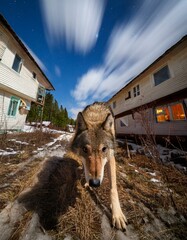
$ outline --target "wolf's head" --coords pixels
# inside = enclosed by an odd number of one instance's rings
[[[84,166],[85,176],[87,182],[90,186],[95,187],[99,187],[103,179],[104,173],[104,167],[107,162],[114,154],[115,137],[114,136],[114,121],[113,117],[111,113],[104,114],[107,116],[102,117],[102,122],[97,121],[96,123],[93,121],[87,121],[87,117],[80,112],[78,115],[76,125],[76,131],[74,139],[72,143],[72,150],[77,154],[78,154],[81,159]],[[97,114],[103,114],[101,112]]]

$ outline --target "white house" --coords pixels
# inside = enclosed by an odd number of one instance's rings
[[[187,137],[187,36],[184,36],[181,40],[174,45],[136,77],[133,79],[110,99],[108,103],[111,107],[115,116],[116,130],[118,136],[137,135],[143,135],[149,133],[162,136],[183,136]]]
[[[54,90],[53,86],[27,49],[19,38],[2,15],[0,15],[0,131],[11,129],[20,130],[23,128],[26,118],[28,112],[30,108],[31,102],[35,102],[42,106],[44,104],[45,92],[47,90]]]

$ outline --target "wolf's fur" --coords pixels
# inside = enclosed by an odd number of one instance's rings
[[[95,103],[88,106],[82,111],[84,112],[79,112],[77,117],[76,130],[74,138],[71,147],[72,151],[79,155],[81,159],[84,166],[85,176],[87,182],[90,186],[94,187],[98,187],[102,183],[104,172],[104,168],[106,164],[108,172],[108,176],[110,181],[110,191],[112,211],[112,221],[114,226],[119,229],[126,229],[126,224],[127,220],[122,212],[119,201],[116,183],[116,169],[114,153],[115,143],[115,136],[114,119],[110,110],[104,103]]]

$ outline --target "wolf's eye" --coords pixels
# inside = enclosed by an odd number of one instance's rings
[[[102,150],[102,152],[106,152],[107,148],[108,147],[103,147]]]
[[[87,147],[83,147],[83,149],[82,149],[84,153],[88,153],[88,148]]]

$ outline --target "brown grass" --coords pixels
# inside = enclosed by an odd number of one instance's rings
[[[0,178],[3,182],[3,175],[5,179],[4,183],[12,183],[5,189],[0,189],[0,197],[1,209],[5,206],[8,201],[12,201],[19,196],[19,200],[26,205],[28,212],[17,226],[17,229],[11,239],[12,240],[19,239],[21,233],[30,219],[33,211],[38,213],[42,225],[47,229],[49,234],[55,239],[62,239],[69,234],[75,239],[87,240],[98,239],[102,239],[101,220],[102,213],[110,212],[109,185],[108,180],[105,173],[104,181],[101,187],[92,191],[84,188],[84,174],[78,172],[79,163],[67,156],[62,159],[58,158],[52,158],[48,161],[44,163],[43,167],[39,167],[43,159],[36,159],[23,171],[18,174],[14,180],[6,178],[7,174],[16,169],[17,162],[16,159],[10,159],[10,165],[5,165],[6,162],[0,165]],[[126,150],[122,148],[117,148],[116,158],[117,160],[117,177],[118,189],[121,206],[128,219],[129,224],[132,225],[141,240],[150,240],[161,239],[165,240],[178,239],[185,239],[187,235],[187,223],[181,219],[187,219],[187,176],[173,167],[169,166],[165,166],[142,155],[133,156],[131,159],[127,158]],[[23,134],[24,141],[35,141],[35,147],[38,146],[36,135],[32,135],[29,139]],[[172,218],[174,222],[170,222],[163,218],[161,213],[165,214]],[[160,229],[156,229],[155,222],[155,218],[162,223]],[[147,230],[149,226],[155,227],[155,231]],[[151,181],[152,177],[160,181],[157,183]],[[50,135],[43,138],[49,142]],[[156,172],[156,177],[149,174]],[[27,188],[27,191],[20,195],[21,192]],[[170,214],[171,208],[175,213]],[[35,179],[38,173],[38,181]]]

